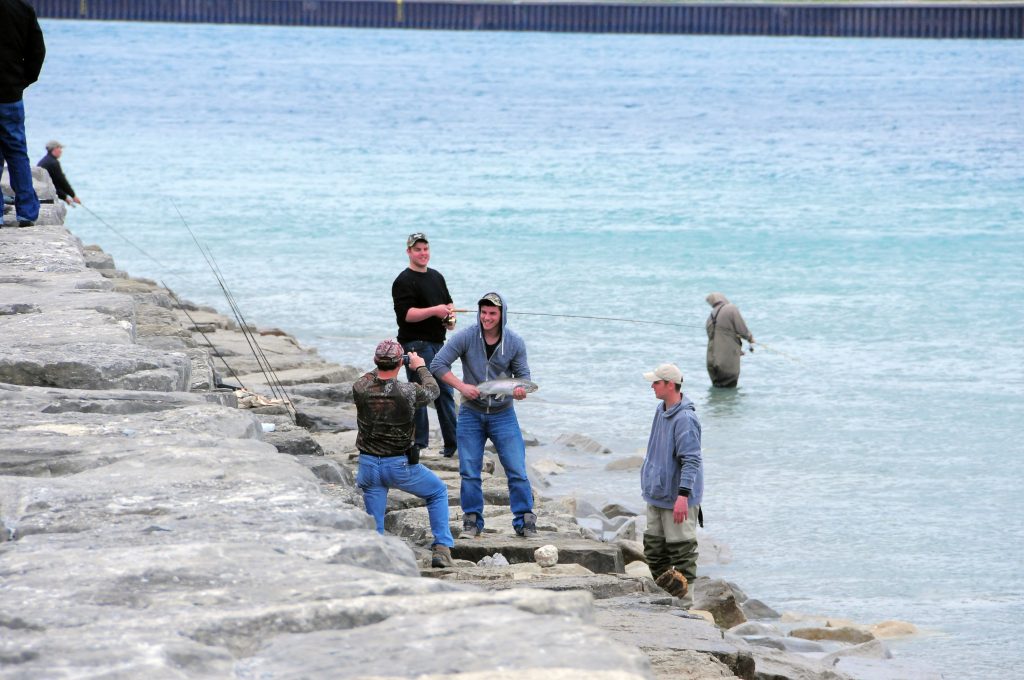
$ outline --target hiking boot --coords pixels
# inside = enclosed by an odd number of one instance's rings
[[[432,549],[431,568],[449,568],[454,567],[453,559],[452,558],[449,547],[439,544],[435,544]]]
[[[479,537],[481,530],[478,525],[478,515],[475,513],[465,513],[463,520],[463,529],[460,535],[460,538],[474,538]]]
[[[526,538],[533,538],[537,536],[536,521],[536,515],[531,512],[526,512],[523,517],[523,526],[515,528],[515,531],[518,536]]]
[[[444,449],[442,452],[442,456],[445,458],[453,458],[456,452],[456,449]]]
[[[34,221],[18,219],[17,222],[17,227],[31,227],[35,225]]]

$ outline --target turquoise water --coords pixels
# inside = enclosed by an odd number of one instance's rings
[[[470,306],[487,289],[504,292],[513,311],[617,317],[671,323],[677,327],[514,315],[510,322],[526,339],[539,392],[518,407],[523,428],[548,443],[566,431],[588,434],[614,450],[610,456],[559,455],[569,468],[548,491],[639,504],[637,472],[603,472],[606,462],[642,451],[655,401],[640,373],[665,360],[680,364],[704,425],[708,531],[733,549],[734,562],[716,570],[777,609],[876,621],[909,620],[929,634],[895,645],[895,654],[942,669],[946,678],[1009,678],[1024,659],[1015,631],[1024,599],[1024,513],[1021,509],[1024,300],[1024,44],[1017,42],[858,40],[416,32],[98,23],[43,22],[49,51],[41,82],[26,97],[30,145],[40,153],[51,136],[65,142],[64,169],[87,204],[147,253],[143,255],[80,208],[68,224],[85,241],[99,243],[133,274],[162,279],[190,299],[227,308],[175,211],[175,204],[216,257],[247,318],[287,329],[331,359],[365,365],[375,342],[394,333],[389,284],[405,264],[404,236],[422,228],[459,306]],[[739,391],[711,391],[704,368],[704,295],[716,289],[738,304],[763,348],[745,357]]]

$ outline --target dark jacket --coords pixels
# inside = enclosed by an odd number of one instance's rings
[[[439,395],[439,385],[424,365],[417,370],[421,384],[399,382],[394,378],[382,380],[377,377],[377,369],[365,374],[353,384],[353,400],[356,404],[358,430],[356,445],[360,452],[386,457],[404,455],[412,444],[415,426],[414,419],[416,408],[431,404]]]
[[[60,162],[48,151],[46,155],[37,163],[37,166],[47,170],[55,187],[58,198],[64,200],[68,197],[75,198],[75,193],[63,172]]]
[[[24,0],[0,0],[0,103],[10,103],[22,100],[24,89],[38,80],[45,55],[45,46],[42,32],[38,23],[34,9]]]

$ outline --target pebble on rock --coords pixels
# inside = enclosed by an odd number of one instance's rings
[[[534,553],[535,562],[542,567],[550,567],[555,566],[558,562],[558,551],[556,546],[548,544],[536,549]]]

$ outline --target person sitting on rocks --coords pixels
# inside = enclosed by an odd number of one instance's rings
[[[81,200],[76,195],[74,190],[64,174],[59,160],[62,155],[63,145],[58,141],[52,140],[46,144],[46,155],[38,161],[37,166],[46,169],[52,180],[59,199],[65,201],[68,205],[81,204]]]
[[[378,532],[384,534],[384,518],[389,488],[397,488],[426,500],[430,525],[434,541],[432,547],[432,568],[453,567],[450,549],[454,544],[449,525],[448,491],[445,484],[436,474],[418,462],[418,450],[413,444],[416,408],[428,404],[437,398],[439,389],[436,381],[427,368],[423,359],[413,352],[408,355],[408,367],[419,375],[420,384],[398,382],[397,376],[403,365],[402,346],[395,340],[384,340],[377,346],[374,357],[376,369],[365,374],[353,384],[353,399],[356,405],[358,430],[356,444],[359,451],[359,464],[356,482],[363,493],[366,512],[374,518]]]
[[[683,375],[675,364],[663,364],[643,376],[650,382],[655,396],[661,402],[657,405],[641,472],[642,495],[647,505],[647,527],[644,534],[644,553],[652,574],[658,584],[680,599],[682,606],[688,609],[692,603],[692,594],[688,586],[695,579],[698,554],[696,528],[701,515],[700,505],[703,493],[703,472],[701,446],[701,427],[692,401],[684,397],[681,390]]]

